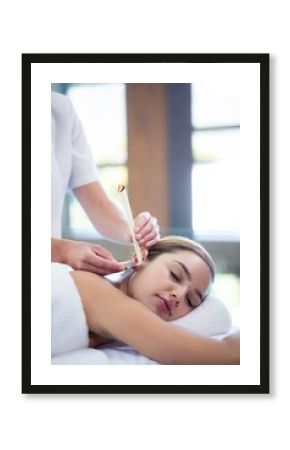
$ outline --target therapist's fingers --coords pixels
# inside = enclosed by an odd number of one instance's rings
[[[136,238],[141,246],[148,247],[149,247],[155,244],[160,238],[160,230],[159,226],[157,222],[157,219],[151,216],[149,220],[144,225],[136,234]]]
[[[78,269],[81,270],[82,270],[97,274],[101,276],[104,276],[109,274],[112,273],[112,272],[105,270],[101,268],[85,262],[82,263],[82,268]]]
[[[149,226],[147,224],[143,231],[142,229],[142,235],[141,233],[137,235],[136,236],[140,245],[142,246],[146,246],[146,245],[149,241],[156,240],[156,241],[160,239],[159,229],[159,225],[155,225]]]
[[[146,224],[150,221],[152,217],[150,213],[146,211],[147,212],[142,212],[139,214],[137,216],[134,220],[134,230],[136,234],[142,230]]]
[[[135,231],[136,235],[140,234],[142,236],[153,230],[158,226],[157,221],[157,219],[147,212],[146,212],[139,214],[135,220]]]
[[[95,253],[101,256],[106,259],[111,260],[115,260],[115,259],[112,254],[112,253],[108,251],[108,250],[101,246],[96,244],[91,244],[91,249],[93,249]]]
[[[97,255],[93,252],[91,252],[91,253],[87,255],[85,260],[84,262],[96,267],[97,268],[101,271],[107,273],[105,274],[117,272],[124,270],[124,264],[115,260],[111,260],[105,259]]]
[[[77,270],[87,270],[102,275],[110,273],[117,272],[124,270],[124,264],[121,263],[115,260],[112,254],[101,246],[94,244],[82,242],[68,242],[67,250],[65,256],[65,262],[72,267]]]

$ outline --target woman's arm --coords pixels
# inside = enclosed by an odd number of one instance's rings
[[[114,338],[131,346],[144,355],[165,364],[239,364],[239,337],[234,337],[220,341],[194,334],[162,320],[137,301],[127,296],[102,278],[88,272],[76,271],[71,273],[81,297],[89,329],[105,338]]]

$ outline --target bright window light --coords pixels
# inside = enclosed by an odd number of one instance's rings
[[[126,183],[128,179],[127,168],[127,139],[126,116],[126,96],[124,84],[93,84],[83,85],[71,85],[67,93],[73,104],[78,116],[81,121],[96,164],[98,168],[102,185],[112,200],[118,201],[117,189],[113,189],[121,181]],[[72,232],[78,232],[95,237],[99,236],[76,199],[71,194],[68,198],[69,220],[69,227]]]
[[[192,115],[193,119],[192,150],[193,161],[192,178],[192,219],[195,236],[200,239],[239,240],[240,180],[239,118],[239,104],[236,99],[223,93],[210,90],[192,85]]]
[[[192,120],[195,127],[222,126],[239,124],[240,120],[240,112],[238,99],[223,91],[219,91],[215,88],[207,87],[194,84],[192,87]]]

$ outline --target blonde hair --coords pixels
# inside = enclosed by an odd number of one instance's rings
[[[204,247],[198,243],[188,238],[177,236],[172,235],[161,238],[158,242],[148,249],[147,261],[150,261],[160,255],[164,253],[173,253],[177,251],[182,250],[190,251],[194,253],[200,257],[207,265],[211,273],[212,281],[214,281],[215,275],[215,264],[210,254],[206,251]]]

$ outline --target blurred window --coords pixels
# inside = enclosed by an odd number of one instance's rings
[[[127,183],[127,140],[125,84],[71,84],[67,86],[66,92],[73,104],[78,116],[81,121],[94,158],[95,163],[98,168],[102,184],[111,199],[118,202],[116,185],[121,181]],[[64,234],[76,235],[86,237],[98,237],[99,235],[89,220],[78,202],[70,192],[67,196],[63,218],[63,228]]]
[[[239,295],[240,281],[238,272],[228,273],[227,267],[231,266],[233,254],[231,247],[234,243],[240,240],[239,218],[240,192],[241,181],[240,174],[240,130],[239,101],[226,93],[194,84],[192,88],[192,156],[193,160],[192,175],[192,197],[193,201],[192,208],[193,213],[192,218],[194,235],[197,240],[214,242],[219,241],[223,248],[217,268],[216,279],[211,292],[225,303],[229,310],[234,324],[239,326]]]
[[[199,239],[222,240],[239,240],[239,196],[240,182],[239,139],[240,124],[239,117],[239,103],[237,99],[225,93],[213,91],[194,84],[192,88],[192,155],[193,159],[192,180],[193,215],[192,219],[195,236]]]

